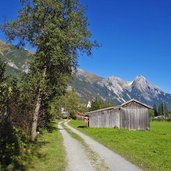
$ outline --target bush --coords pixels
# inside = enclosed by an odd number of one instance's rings
[[[0,124],[0,160],[0,164],[2,168],[2,169],[7,170],[15,170],[22,167],[19,161],[18,160],[18,155],[19,157],[20,153],[21,146],[25,143],[23,142],[24,138],[20,132],[14,127],[13,127],[11,123],[8,119],[9,118],[5,118]]]

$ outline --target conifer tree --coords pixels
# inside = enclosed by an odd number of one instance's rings
[[[163,115],[165,118],[165,120],[168,115],[168,111],[167,106],[165,103],[161,103],[159,106],[159,109],[158,110],[160,115]]]
[[[153,106],[154,116],[158,116],[157,106],[155,105]]]

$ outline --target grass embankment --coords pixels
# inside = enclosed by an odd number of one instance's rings
[[[146,170],[164,171],[171,170],[171,123],[167,122],[152,122],[150,131],[129,131],[125,129],[102,128],[83,128],[84,123],[82,122],[84,121],[71,121],[70,124],[71,125],[95,139],[109,148],[123,156],[130,161],[143,168]]]
[[[39,135],[38,140],[33,144],[31,146],[27,151],[28,155],[25,157],[25,161],[23,163],[24,167],[25,165],[25,170],[32,171],[64,171],[65,169],[65,151],[63,145],[63,141],[62,136],[58,130],[57,129],[57,124],[58,123],[54,122],[50,124],[49,127],[48,131],[43,131],[43,133]]]

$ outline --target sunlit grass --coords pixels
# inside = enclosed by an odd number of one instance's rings
[[[150,131],[129,131],[125,129],[103,128],[83,128],[83,121],[71,121],[70,124],[81,131],[92,137],[106,146],[114,151],[118,153],[130,161],[147,170],[153,170],[162,171],[171,170],[171,123],[169,122],[152,122]]]
[[[30,150],[29,155],[25,157],[24,166],[25,164],[25,170],[32,171],[64,171],[65,169],[65,152],[63,144],[63,140],[62,136],[58,130],[57,131],[56,123],[52,123],[49,127],[49,131],[44,131],[43,134],[40,135],[36,143],[33,144],[29,150]]]

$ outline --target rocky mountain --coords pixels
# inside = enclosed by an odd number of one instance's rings
[[[94,74],[78,69],[76,73],[73,74],[73,79],[68,87],[75,89],[79,94],[82,99],[86,104],[90,100],[94,99],[96,97],[101,98],[107,101],[111,102],[115,104],[119,104],[127,101],[133,98],[138,100],[149,105],[159,104],[162,102],[166,103],[169,109],[171,110],[171,94],[166,93],[156,86],[147,81],[145,77],[141,76],[137,76],[134,81],[131,82],[123,80],[120,78],[112,76],[108,78],[103,78]],[[0,58],[6,61],[8,65],[7,69],[8,73],[12,73],[13,75],[17,75],[21,72],[28,72],[28,66],[27,61],[32,54],[26,50],[18,49],[12,46],[6,45],[4,42],[0,41]]]
[[[103,78],[90,73],[88,73],[82,70],[78,69],[77,73],[75,75],[74,79],[71,84],[72,87],[79,93],[82,98],[86,101],[93,99],[95,97],[99,97],[107,101],[114,102],[112,103],[119,104],[125,102],[133,98],[138,100],[149,105],[154,105],[154,104],[158,105],[162,102],[165,102],[169,108],[170,110],[171,108],[171,94],[166,93],[156,86],[147,81],[145,77],[141,76],[137,76],[134,81],[131,82],[123,80],[121,78],[110,76],[112,77],[107,78]]]

